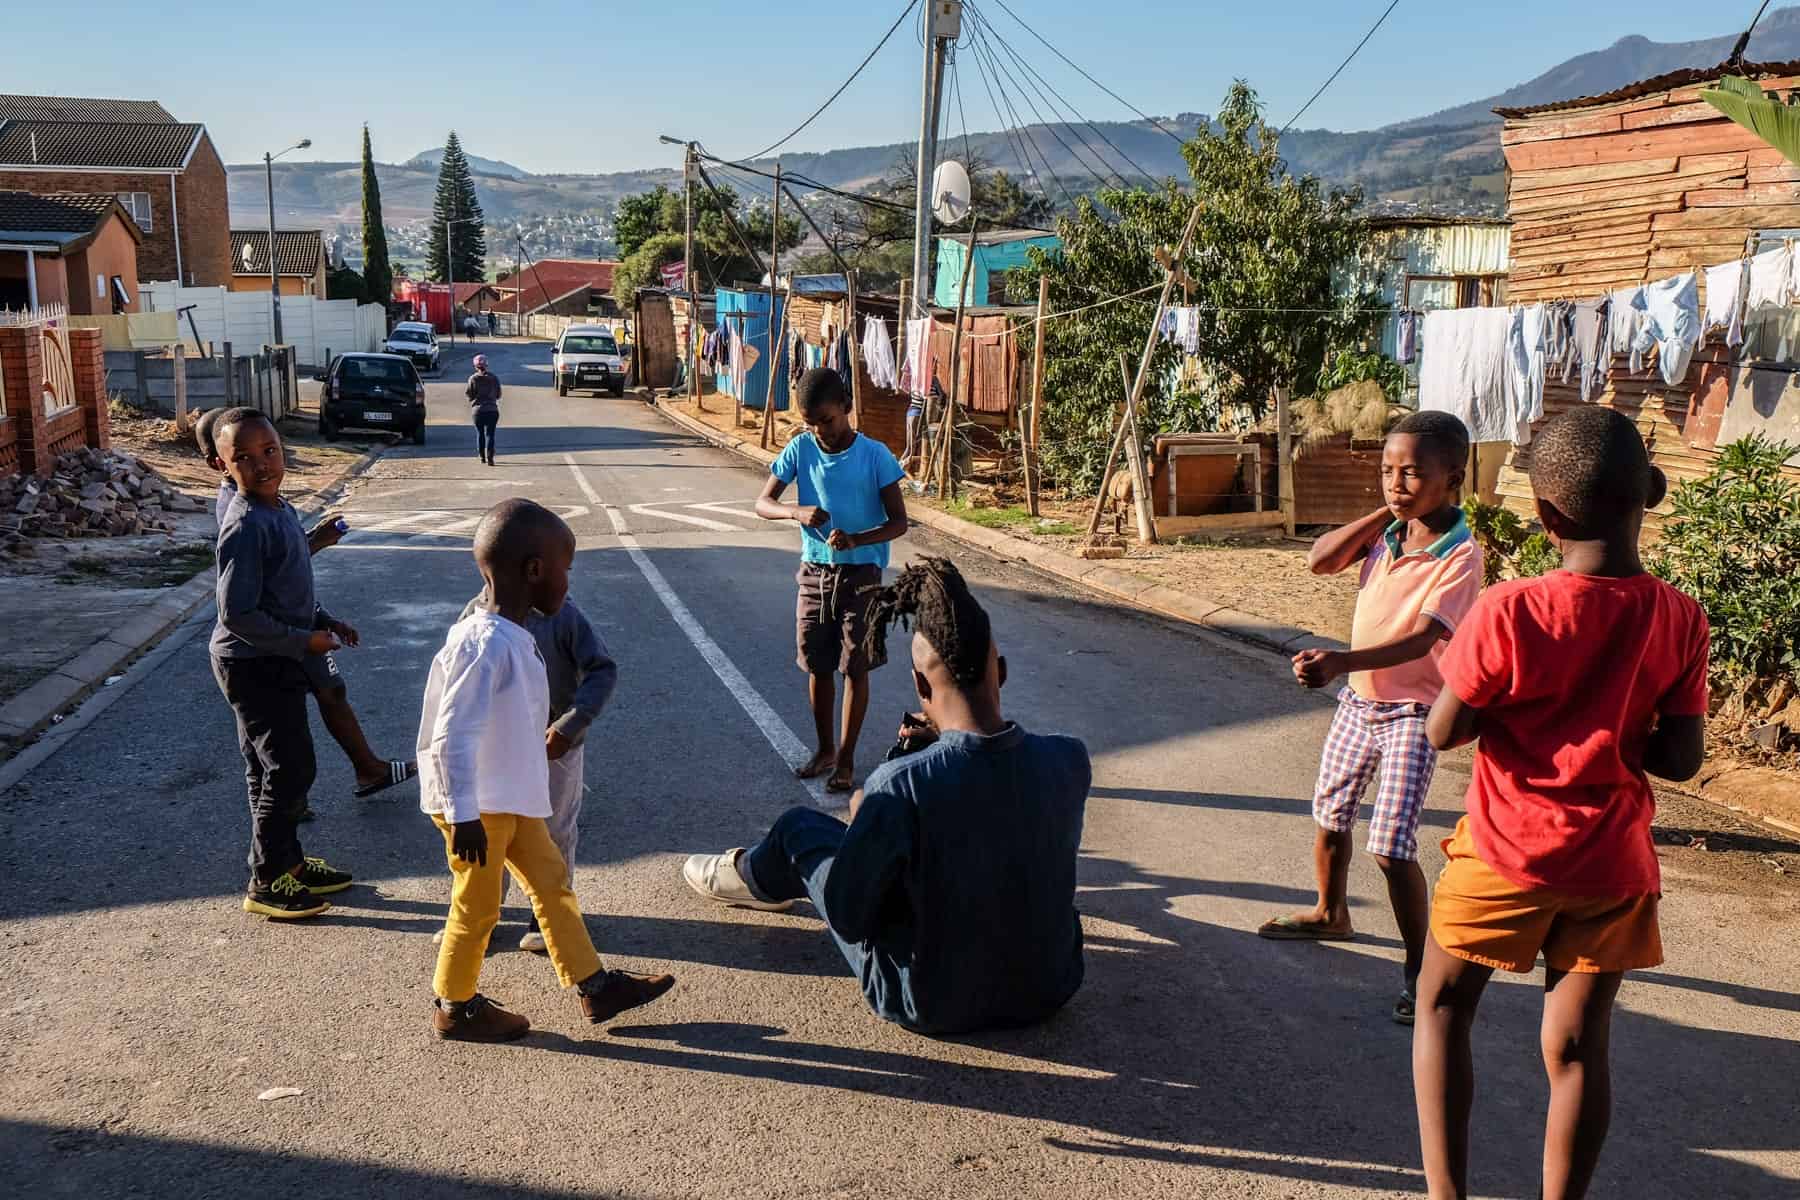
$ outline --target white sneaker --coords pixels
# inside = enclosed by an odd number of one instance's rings
[[[794,901],[767,902],[759,899],[751,892],[737,869],[737,859],[744,849],[736,848],[720,854],[695,854],[687,859],[683,869],[684,880],[697,893],[710,899],[730,905],[768,911],[785,911],[793,906]]]
[[[523,934],[518,944],[520,950],[529,952],[540,953],[547,953],[547,944],[542,933],[536,929],[532,929]]]

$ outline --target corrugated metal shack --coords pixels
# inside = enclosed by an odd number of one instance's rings
[[[1588,298],[1742,257],[1765,237],[1776,242],[1800,229],[1800,167],[1701,100],[1698,92],[1725,72],[1716,68],[1657,76],[1609,93],[1527,108],[1497,110],[1504,119],[1502,142],[1509,173],[1508,213],[1514,225],[1506,296],[1512,303]],[[1677,483],[1709,469],[1720,432],[1736,425],[1734,397],[1747,398],[1756,383],[1747,365],[1780,338],[1751,337],[1740,356],[1727,350],[1720,333],[1703,343],[1683,381],[1667,387],[1656,373],[1634,376],[1615,358],[1605,389],[1594,398],[1631,416],[1647,438],[1655,462]],[[1529,445],[1517,448],[1499,484],[1509,507],[1529,512]],[[1800,83],[1800,62],[1738,67],[1765,87],[1787,90]],[[1552,380],[1545,392],[1547,417],[1580,403],[1578,388]],[[1778,364],[1785,388],[1793,364]]]
[[[746,372],[743,395],[736,398],[745,407],[761,411],[769,396],[769,373],[771,366],[785,377],[788,367],[786,346],[776,345],[771,353],[772,326],[779,330],[784,304],[783,297],[778,293],[772,298],[767,290],[745,290],[720,287],[715,292],[717,321],[728,325],[732,338],[755,348],[759,356]],[[717,390],[723,394],[735,394],[730,369],[723,369],[716,376]],[[779,412],[787,408],[788,390],[778,386],[775,392],[775,407]]]
[[[1369,223],[1373,232],[1370,248],[1351,276],[1352,291],[1372,286],[1390,308],[1422,311],[1506,304],[1511,224],[1502,218],[1418,215],[1374,217]],[[1382,332],[1380,350],[1390,358],[1396,356],[1397,317],[1389,315]]]
[[[823,351],[828,339],[849,325],[848,284],[843,274],[815,276],[797,276],[790,281],[793,291],[788,319],[790,336],[798,335],[808,346]],[[905,450],[905,418],[908,400],[903,392],[876,387],[863,367],[859,377],[860,409],[856,417],[858,430],[883,442],[898,456]],[[879,318],[892,345],[897,339],[898,298],[858,294],[854,327],[858,338],[862,336],[866,319],[871,316]]]

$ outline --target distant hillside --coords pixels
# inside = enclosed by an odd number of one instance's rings
[[[1657,43],[1640,36],[1626,37],[1605,49],[1579,55],[1501,94],[1375,130],[1350,133],[1311,128],[1289,131],[1281,147],[1291,169],[1336,183],[1360,185],[1374,206],[1498,213],[1503,205],[1503,168],[1495,106],[1525,106],[1609,91],[1642,78],[1685,68],[1716,66],[1729,56],[1736,33],[1689,43]],[[946,153],[980,159],[1011,173],[1058,204],[1095,187],[1097,178],[1187,177],[1177,142],[1148,121],[1057,125],[976,133],[946,135]],[[549,217],[608,209],[618,198],[662,184],[679,187],[679,171],[673,167],[595,175],[532,175],[501,160],[471,156],[484,209],[494,219]],[[360,219],[360,178],[356,164],[277,163],[277,215],[282,224],[355,225]],[[898,143],[782,156],[783,169],[838,188],[861,189],[886,176],[910,148]],[[441,150],[430,150],[403,164],[378,166],[386,217],[395,224],[429,215]],[[1800,7],[1787,7],[1766,15],[1748,49],[1749,60],[1769,62],[1800,58]],[[232,209],[242,220],[260,224],[264,201],[262,166],[231,168]],[[1191,111],[1160,122],[1184,138],[1208,117]]]
[[[525,170],[504,161],[484,158],[474,155],[466,155],[472,172],[520,179],[530,175]],[[441,165],[445,150],[441,147],[420,152],[403,165],[420,167],[436,172]]]

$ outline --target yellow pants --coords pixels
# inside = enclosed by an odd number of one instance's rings
[[[504,872],[509,870],[529,896],[560,984],[568,988],[601,970],[601,962],[588,933],[564,863],[543,819],[500,813],[482,813],[481,818],[488,840],[486,866],[464,861],[453,853],[453,827],[438,815],[432,817],[444,837],[453,880],[452,900],[434,976],[435,995],[449,1002],[464,1002],[474,996],[490,936],[499,919]]]

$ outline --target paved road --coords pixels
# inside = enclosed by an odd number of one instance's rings
[[[379,749],[410,745],[429,657],[478,581],[466,545],[475,519],[495,499],[521,493],[560,508],[580,536],[575,593],[621,661],[621,688],[591,739],[577,887],[608,960],[680,976],[670,997],[600,1033],[583,1025],[542,959],[510,950],[504,925],[482,987],[532,1018],[539,1032],[509,1048],[438,1045],[428,1034],[429,977],[447,889],[441,844],[414,801],[353,802],[348,767],[323,736],[309,845],[361,877],[328,917],[296,927],[252,920],[237,911],[246,820],[231,724],[195,636],[0,802],[0,1171],[19,1195],[744,1196],[1356,1196],[1418,1191],[1407,1034],[1385,1017],[1399,980],[1398,945],[1378,874],[1362,859],[1351,877],[1361,940],[1332,947],[1261,943],[1255,924],[1308,898],[1309,790],[1329,711],[1270,656],[1117,610],[915,532],[906,553],[953,553],[978,583],[1012,667],[1007,706],[1027,726],[1082,735],[1096,760],[1078,896],[1090,945],[1088,983],[1064,1014],[1039,1029],[940,1042],[875,1022],[813,918],[716,909],[690,895],[677,874],[682,855],[749,841],[788,805],[818,800],[786,772],[808,722],[790,635],[796,532],[748,516],[759,476],[677,431],[636,401],[549,394],[546,346],[487,347],[509,388],[496,468],[478,465],[455,382],[435,384],[429,442],[390,450],[346,500],[355,534],[316,563],[322,597],[364,629],[366,648],[344,656],[352,697]],[[1665,916],[1670,963],[1627,982],[1617,1028],[1618,1110],[1600,1196],[1793,1197],[1800,1188],[1798,891],[1672,851]],[[1545,1087],[1536,1057],[1537,981],[1514,979],[1491,990],[1481,1031],[1476,1182],[1483,1196],[1531,1195]],[[870,749],[910,700],[903,670],[877,675]],[[1426,814],[1432,846],[1454,820],[1466,775],[1445,768]],[[257,1103],[272,1086],[301,1087],[303,1097]]]

